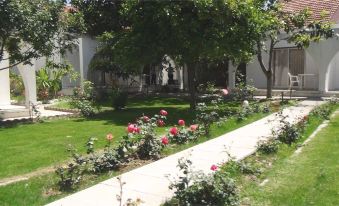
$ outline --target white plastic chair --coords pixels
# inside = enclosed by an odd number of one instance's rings
[[[293,89],[291,88],[295,86],[296,83],[298,88],[299,86],[300,88],[300,82],[301,84],[299,76],[293,75],[289,72],[288,71],[289,80],[290,84],[289,82],[289,90]]]

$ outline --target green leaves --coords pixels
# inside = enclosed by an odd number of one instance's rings
[[[78,22],[80,17],[74,12],[65,13],[64,10],[65,5],[63,0],[0,0],[0,60],[2,62],[5,50],[9,55],[9,59],[13,66],[20,63],[28,64],[32,58],[38,58],[42,56],[48,56],[52,54],[52,52],[63,52],[72,45],[73,45],[75,36],[69,32],[78,32],[82,28]],[[81,28],[77,30],[73,28]]]

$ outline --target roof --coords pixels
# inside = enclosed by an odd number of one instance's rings
[[[284,6],[284,10],[290,12],[297,12],[303,10],[303,9],[308,8],[312,11],[313,15],[312,16],[313,20],[320,20],[322,11],[326,11],[329,12],[329,16],[325,19],[332,21],[336,23],[339,23],[339,0],[288,0],[290,1],[285,1],[283,2]]]

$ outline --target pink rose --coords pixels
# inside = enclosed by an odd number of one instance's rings
[[[166,123],[162,120],[158,120],[157,123],[158,127],[163,127],[165,124]]]
[[[145,122],[149,122],[150,120],[151,119],[147,116],[143,116],[143,121]]]
[[[213,164],[210,169],[213,171],[216,171],[218,168],[218,166]]]
[[[221,89],[221,91],[222,95],[227,96],[229,93],[227,89]]]
[[[168,112],[164,110],[160,110],[160,115],[165,116],[167,116]]]
[[[141,129],[135,125],[134,132],[136,133],[140,133]]]
[[[112,133],[108,133],[106,136],[106,138],[109,142],[110,141],[114,138],[113,137]]]
[[[178,121],[179,126],[185,126],[185,121],[181,119]]]
[[[178,134],[178,130],[177,127],[173,127],[168,131],[174,136],[176,136]]]
[[[165,136],[164,135],[161,139],[162,144],[167,145],[169,142],[168,138]]]
[[[135,131],[136,125],[134,124],[128,124],[127,131],[129,133],[134,133]]]
[[[190,126],[190,130],[193,132],[197,130],[199,125],[195,124]]]

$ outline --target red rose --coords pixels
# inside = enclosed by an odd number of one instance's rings
[[[160,110],[160,115],[165,116],[167,116],[168,112],[164,110]]]
[[[147,116],[143,116],[143,121],[145,122],[149,122],[150,120],[151,119]]]
[[[223,96],[227,96],[229,92],[228,91],[227,89],[221,89],[221,92]]]
[[[135,125],[134,132],[136,133],[140,133],[141,129]]]
[[[110,141],[114,138],[113,137],[112,133],[108,133],[106,136],[106,138],[109,142]]]
[[[127,132],[130,133],[136,132],[135,131],[135,127],[137,127],[133,124],[129,124],[127,128]]]
[[[173,127],[168,131],[174,136],[176,136],[178,134],[178,130],[177,127]]]
[[[162,120],[158,120],[157,123],[157,124],[159,127],[163,127],[165,124],[166,123]]]
[[[179,126],[185,126],[185,121],[181,119],[178,121]]]
[[[210,169],[213,171],[216,171],[218,168],[219,167],[213,164]]]
[[[197,130],[198,126],[199,125],[195,124],[190,126],[190,130],[193,131],[193,132]]]
[[[169,142],[168,138],[165,136],[164,135],[161,139],[162,144],[167,145]]]

